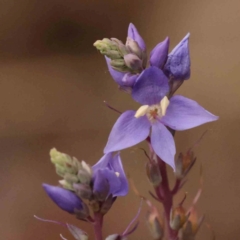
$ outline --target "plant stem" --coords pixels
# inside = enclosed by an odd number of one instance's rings
[[[103,217],[104,216],[100,213],[95,213],[94,216],[94,222],[93,224],[94,226],[95,240],[103,240],[102,233]]]
[[[174,231],[170,226],[170,215],[173,203],[173,195],[174,195],[171,191],[169,187],[168,175],[167,174],[166,163],[162,161],[159,157],[157,157],[160,171],[161,172],[162,180],[161,184],[157,187],[156,186],[155,191],[159,199],[161,199],[164,209],[165,220],[167,228],[168,234],[168,239],[171,240],[175,240],[177,237],[177,231]]]

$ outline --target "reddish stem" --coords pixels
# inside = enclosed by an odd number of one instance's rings
[[[100,213],[95,213],[94,216],[94,224],[93,222],[95,236],[95,240],[103,240],[102,233],[103,217],[104,216]]]
[[[160,198],[164,208],[164,212],[168,233],[168,239],[171,240],[176,240],[177,236],[177,231],[171,229],[170,224],[170,215],[173,203],[173,194],[169,187],[169,183],[167,173],[166,165],[158,156],[158,162],[162,178],[162,180],[161,184],[157,187],[156,186],[155,191],[159,199]]]

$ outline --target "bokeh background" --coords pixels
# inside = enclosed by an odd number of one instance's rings
[[[187,32],[191,33],[190,45],[192,65],[191,79],[182,86],[179,93],[194,99],[213,113],[220,116],[220,121],[176,134],[177,152],[185,151],[208,129],[207,134],[196,149],[198,162],[189,176],[189,181],[183,189],[188,192],[186,206],[191,203],[192,197],[196,194],[199,184],[199,170],[202,163],[204,175],[204,191],[197,205],[199,213],[206,215],[206,221],[214,230],[218,240],[238,239],[240,234],[240,179],[239,175],[240,163],[239,159],[240,137],[240,94],[240,32],[239,28],[240,18],[240,0],[225,1],[221,0],[131,0],[0,0],[0,154],[1,158],[0,177],[0,239],[11,240],[31,240],[59,239],[60,232],[68,239],[73,239],[67,231],[59,226],[38,221],[33,218],[34,214],[44,218],[77,224],[92,236],[92,230],[88,224],[79,222],[71,216],[57,208],[46,195],[41,187],[41,183],[57,184],[58,178],[49,160],[49,150],[53,147],[93,164],[101,157],[110,130],[118,115],[102,105],[105,100],[120,110],[137,109],[138,105],[126,94],[120,92],[108,73],[103,57],[92,46],[93,42],[104,37],[116,37],[125,41],[128,24],[132,22],[136,25],[147,44],[149,50],[168,35],[171,40],[171,49],[184,37]],[[131,190],[127,197],[119,199],[106,217],[103,234],[121,233],[137,211],[139,200]],[[140,150],[133,148],[123,151],[122,156],[125,170],[134,180],[139,190],[146,196],[151,187],[145,178],[144,168],[146,160]],[[148,207],[144,206],[142,211],[140,228],[129,238],[142,240],[150,238],[143,219]],[[211,233],[204,224],[197,239],[211,239]],[[177,197],[182,198],[183,193]]]

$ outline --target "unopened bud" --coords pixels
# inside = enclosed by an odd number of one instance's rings
[[[126,45],[130,51],[130,52],[136,54],[141,60],[142,58],[142,51],[137,42],[132,39],[128,37],[127,40]]]
[[[82,203],[82,208],[83,206],[82,210],[75,209],[74,214],[75,212],[75,214],[78,219],[85,220],[88,216],[89,218],[90,212],[88,206],[83,202]]]
[[[127,240],[127,238],[125,237],[120,236],[122,235],[116,234],[112,234],[114,235],[110,235],[104,240]]]
[[[180,153],[178,157],[175,162],[176,169],[175,174],[177,178],[183,178],[193,165],[196,160],[196,159],[193,152],[191,151],[189,151],[185,154]]]
[[[109,195],[107,199],[102,203],[100,212],[103,214],[106,214],[110,209],[112,205],[115,200],[116,199],[111,196],[113,195]]]
[[[135,72],[140,72],[142,69],[142,60],[136,55],[131,53],[126,55],[125,54],[124,59],[125,63],[128,68]]]
[[[154,162],[148,162],[146,166],[146,171],[148,179],[152,185],[156,187],[157,186],[161,183],[162,179],[162,178],[158,164]]]
[[[154,240],[160,240],[162,239],[164,234],[162,225],[161,224],[159,220],[155,214],[149,213],[147,216],[147,220],[146,222],[152,237],[153,237]]]
[[[170,227],[174,230],[179,230],[185,223],[187,219],[186,215],[186,211],[185,210],[182,206],[179,206],[177,207],[171,211],[170,222]]]
[[[78,175],[77,175],[80,182],[81,183],[86,184],[90,184],[92,178],[91,174],[84,169],[80,169],[78,172]]]
[[[64,176],[64,179],[71,184],[76,183],[79,181],[78,177],[75,175],[68,173],[67,172]]]
[[[92,200],[90,200],[89,205],[91,208],[93,212],[99,212],[100,208],[100,205],[98,201],[94,199]]]
[[[81,198],[86,199],[90,199],[92,195],[92,190],[89,185],[85,184],[73,184],[73,188],[74,188],[76,194]]]
[[[72,184],[68,182],[64,179],[62,180],[59,181],[59,182],[62,187],[66,189],[74,191],[72,190],[74,190]]]
[[[130,70],[125,64],[125,63],[124,59],[120,58],[122,59],[114,59],[110,61],[110,65],[111,65],[113,69],[121,72],[129,72]]]

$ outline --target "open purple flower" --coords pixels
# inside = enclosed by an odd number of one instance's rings
[[[43,184],[43,187],[46,192],[51,199],[62,209],[68,212],[73,214],[76,211],[74,210],[81,211],[83,208],[82,201],[75,193],[71,191],[60,187],[48,185],[49,184]]]
[[[172,97],[169,101],[166,96],[169,91],[168,79],[160,69],[156,67],[150,67],[141,74],[138,79],[132,90],[132,95],[133,99],[143,105],[136,111],[127,111],[122,114],[116,122],[112,129],[106,146],[103,153],[106,153],[121,150],[135,145],[143,141],[150,135],[151,144],[157,155],[175,170],[174,157],[176,151],[173,136],[166,127],[169,127],[175,130],[184,130],[192,128],[208,122],[214,121],[218,119],[218,117],[212,114],[199,105],[197,102],[179,95]]]
[[[103,193],[107,192],[106,196],[111,194],[114,197],[121,196],[125,196],[128,192],[128,184],[127,180],[122,164],[119,152],[114,156],[113,157],[113,153],[107,153],[92,167],[93,171],[94,179],[94,192]]]

